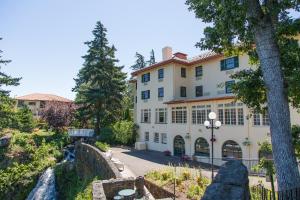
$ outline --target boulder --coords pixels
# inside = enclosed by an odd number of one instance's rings
[[[207,188],[202,199],[203,200],[218,200],[216,199],[225,200],[250,200],[249,183],[248,175],[248,171],[241,161],[233,160],[227,162],[220,167],[219,171],[214,180]]]
[[[4,147],[9,145],[10,143],[10,142],[12,135],[10,134],[8,134],[0,138],[0,147]]]

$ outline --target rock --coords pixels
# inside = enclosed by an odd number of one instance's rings
[[[202,199],[203,200],[249,200],[250,198],[249,186],[248,171],[241,161],[233,160],[227,162],[223,165],[221,167],[212,184],[208,186],[206,190]]]
[[[8,134],[0,138],[0,147],[4,147],[9,145],[10,143],[10,142],[12,135],[10,134]]]

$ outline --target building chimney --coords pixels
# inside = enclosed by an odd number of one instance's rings
[[[176,52],[178,53],[174,53],[174,56],[181,59],[187,60],[187,54],[185,54],[180,52]]]
[[[172,48],[167,46],[163,48],[162,51],[162,57],[163,61],[167,60],[172,58]]]

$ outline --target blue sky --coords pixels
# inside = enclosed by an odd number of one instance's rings
[[[0,43],[0,49],[4,51],[3,57],[13,61],[2,70],[16,77],[23,77],[20,86],[12,88],[11,96],[18,96],[34,92],[51,93],[73,99],[76,95],[70,91],[74,85],[73,79],[82,65],[83,61],[81,57],[85,54],[87,49],[83,42],[93,39],[91,32],[94,28],[96,21],[100,20],[108,30],[108,38],[110,43],[115,45],[118,50],[116,55],[120,64],[125,66],[124,71],[130,72],[129,66],[134,63],[134,56],[136,51],[141,52],[147,59],[152,48],[156,52],[156,60],[161,60],[161,48],[167,45],[172,46],[174,51],[180,51],[194,56],[200,53],[200,49],[195,48],[195,43],[202,37],[202,33],[205,26],[200,20],[196,19],[193,12],[189,12],[184,0],[153,0],[149,1],[133,0],[128,1],[118,0],[47,0],[0,0],[0,35],[3,39]]]

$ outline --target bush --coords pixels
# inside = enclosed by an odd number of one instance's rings
[[[202,197],[204,193],[204,189],[202,188],[198,185],[191,185],[188,190],[187,195],[187,196],[189,199],[193,199],[198,200],[196,199],[201,199],[201,197]]]
[[[104,152],[108,151],[110,147],[107,143],[102,143],[104,142],[97,141],[95,144],[95,146],[99,149]]]
[[[35,126],[35,122],[31,110],[26,107],[21,107],[23,108],[18,109],[15,116],[15,127],[13,128],[16,128],[22,132],[26,132],[28,133],[32,132]]]
[[[137,127],[132,121],[128,121],[122,120],[124,121],[119,121],[115,123],[112,127],[113,132],[115,136],[116,141],[119,143],[127,145],[131,145],[135,143],[137,135],[137,130],[136,132]]]
[[[103,127],[105,128],[101,128],[100,131],[99,140],[106,143],[111,144],[115,144],[116,142],[114,134],[112,129],[108,127]]]
[[[189,180],[191,177],[191,175],[189,171],[186,170],[182,172],[181,176],[182,180]]]

